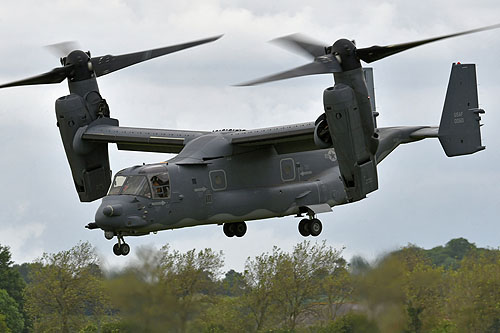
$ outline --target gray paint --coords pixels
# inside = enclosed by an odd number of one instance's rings
[[[317,126],[313,122],[294,125],[248,131],[223,131],[199,134],[196,138],[190,140],[176,157],[164,163],[132,167],[121,171],[120,175],[148,175],[148,178],[164,169],[169,173],[171,194],[170,198],[150,199],[138,196],[122,195],[110,195],[104,198],[95,218],[97,227],[121,236],[146,234],[153,231],[172,229],[208,224],[240,223],[247,221],[305,213],[313,217],[317,214],[329,211],[331,207],[348,203],[353,200],[339,166],[338,155],[333,148],[305,150],[286,148],[291,147],[306,147],[313,139]],[[373,160],[380,162],[399,145],[439,136],[437,127],[419,126],[376,128],[379,144]],[[464,82],[458,86],[475,79],[475,75],[461,75],[462,71],[470,72],[471,65],[453,65],[447,97],[442,118],[444,122],[455,114],[449,112],[449,104],[454,105],[464,97],[461,91],[453,92],[459,79]],[[465,138],[478,133],[466,130],[478,122],[467,122],[462,132]],[[122,212],[117,216],[110,216],[104,211],[114,207]],[[130,133],[125,133],[122,138],[114,137],[115,142],[130,140]],[[293,152],[281,153],[276,147]],[[361,129],[361,123],[358,119],[357,127]],[[465,85],[475,90],[475,85]],[[352,142],[345,145],[352,148]],[[353,89],[339,83],[336,87],[344,86]],[[353,130],[345,129],[350,134]],[[359,156],[353,155],[356,161]]]

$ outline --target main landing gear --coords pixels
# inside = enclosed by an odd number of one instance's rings
[[[223,228],[224,234],[228,237],[234,237],[232,236],[240,237],[244,236],[247,230],[247,226],[245,222],[236,222],[232,223],[224,223]]]
[[[310,219],[305,218],[307,219],[303,219],[299,222],[298,229],[300,234],[305,237],[310,236],[317,236],[321,233],[322,229],[322,224],[320,220],[316,218],[308,218]]]
[[[124,241],[123,236],[119,235],[117,236],[118,242],[113,247],[113,253],[118,256],[122,255],[125,256],[129,254],[130,250],[130,246]]]

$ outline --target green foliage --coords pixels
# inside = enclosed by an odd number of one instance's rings
[[[209,249],[197,252],[193,250],[183,253],[176,251],[172,251],[167,245],[159,251],[146,248],[138,249],[138,261],[122,274],[117,276],[108,282],[106,288],[111,296],[114,307],[119,310],[119,315],[123,318],[123,322],[130,331],[164,332],[168,327],[168,331],[186,332],[196,319],[204,313],[213,303],[212,295],[217,289],[217,281],[223,262],[222,253],[217,253]]]
[[[0,314],[4,315],[4,320],[7,327],[13,332],[22,332],[24,325],[24,321],[23,317],[18,308],[18,305],[14,299],[10,297],[6,290],[0,288]]]
[[[45,254],[39,259],[31,272],[29,277],[32,282],[27,287],[25,292],[28,311],[33,318],[35,330],[44,331],[48,330],[65,332],[76,331],[83,327],[90,317],[94,317],[97,322],[107,309],[107,298],[103,291],[100,276],[96,275],[95,266],[99,264],[95,251],[88,242],[77,245],[71,249],[54,254]]]
[[[26,285],[20,274],[13,263],[11,259],[11,255],[9,247],[3,246],[0,245],[0,289],[4,289],[8,294],[9,296],[13,298],[16,303],[19,312],[23,317],[23,327],[30,327],[28,317],[24,308],[24,303],[23,292]]]
[[[220,293],[227,296],[240,296],[244,293],[247,286],[245,282],[244,275],[232,269],[226,273],[224,278],[221,282]]]
[[[18,271],[13,268],[13,262],[11,259],[11,255],[9,247],[1,246],[0,244],[0,289],[6,290],[10,297],[11,297],[15,300],[17,304],[22,305],[23,303],[23,292],[25,284]]]
[[[230,270],[222,277],[223,254],[207,249],[200,251],[193,250],[182,253],[166,246],[159,250],[143,248],[137,251],[137,261],[131,261],[123,271],[107,277],[103,274],[93,248],[87,243],[79,244],[72,249],[54,254],[45,254],[34,263],[12,266],[8,249],[0,247],[1,257],[0,274],[16,278],[24,275],[28,284],[25,290],[26,307],[34,320],[34,331],[119,333],[126,332],[375,332],[431,332],[435,333],[476,332],[499,332],[500,325],[500,250],[478,249],[465,239],[454,239],[442,247],[426,250],[410,245],[387,255],[371,265],[361,257],[352,258],[349,267],[339,251],[321,243],[302,242],[296,245],[290,253],[275,247],[271,252],[247,259],[243,273]],[[17,332],[23,329],[11,323],[11,318],[22,318],[18,305],[8,292],[0,289],[0,332]]]
[[[340,256],[341,252],[327,246],[325,242],[313,245],[308,240],[296,245],[290,254],[275,247],[271,254],[266,253],[253,259],[248,259],[245,268],[245,279],[249,288],[243,297],[243,301],[254,324],[254,329],[258,331],[279,324],[283,329],[294,330],[298,323],[310,317],[317,319],[325,306],[318,304],[318,300],[326,295],[329,302],[327,308],[332,309],[334,302],[342,304],[346,296],[339,292],[344,292],[339,286],[338,280],[342,277],[347,280],[346,262]],[[351,290],[348,286],[345,290]],[[332,317],[331,311],[327,311]]]
[[[365,302],[372,316],[376,317],[380,329],[385,332],[395,332],[399,331],[414,332],[429,331],[436,326],[444,314],[444,302],[447,285],[446,272],[442,267],[433,267],[422,249],[414,246],[409,246],[388,255],[379,262],[377,266],[357,280],[357,289],[358,297]]]
[[[214,303],[204,312],[198,318],[192,328],[192,331],[197,332],[251,332],[253,329],[253,323],[249,317],[249,315],[245,310],[245,305],[241,302],[241,298],[224,296],[214,297]]]
[[[247,292],[242,296],[242,301],[248,309],[249,315],[256,331],[262,330],[265,326],[267,320],[270,316],[270,308],[273,303],[273,285],[272,280],[276,270],[276,263],[277,249],[275,248],[272,255],[266,253],[256,257],[253,259],[248,258],[245,265],[244,277],[248,287]]]
[[[11,331],[7,325],[6,320],[6,316],[4,314],[0,313],[0,332],[6,333],[10,333]]]
[[[102,324],[99,329],[98,325],[97,325],[93,323],[87,325],[80,330],[79,333],[129,333],[134,332],[127,328],[126,324],[118,322],[108,322],[103,324]]]
[[[468,254],[472,251],[478,250],[477,249],[474,243],[470,243],[465,239],[463,238],[451,239],[445,246],[439,246],[429,250],[424,251],[430,259],[433,264],[437,266],[442,266],[447,269],[457,269],[459,266],[461,260]]]
[[[380,332],[375,321],[369,319],[365,314],[353,312],[340,317],[334,321],[323,327],[316,328],[314,327],[310,328],[310,331],[317,333],[355,333],[359,332],[368,333],[376,333]]]
[[[459,326],[459,331],[478,332],[485,332],[494,331],[495,326],[498,326],[498,322],[500,318],[500,279],[500,251],[477,254],[473,253],[462,260],[460,267],[452,276],[450,285],[449,304],[449,317]]]

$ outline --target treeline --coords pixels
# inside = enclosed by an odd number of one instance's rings
[[[244,272],[222,272],[224,265],[223,253],[207,249],[182,253],[165,246],[159,250],[148,248],[137,249],[137,259],[120,271],[102,272],[96,250],[87,242],[78,244],[69,250],[51,254],[44,254],[34,262],[14,266],[9,248],[0,245],[0,332],[500,332],[500,250],[482,249],[462,238],[449,241],[446,245],[427,250],[411,245],[388,254],[371,264],[359,256],[346,263],[341,252],[323,243],[302,242],[296,245],[290,253],[275,247],[271,252],[246,260]]]

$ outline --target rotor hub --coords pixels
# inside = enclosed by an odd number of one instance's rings
[[[70,53],[67,57],[63,58],[63,65],[66,67],[72,67],[72,69],[68,76],[69,81],[80,81],[88,79],[95,77],[91,60],[90,53],[79,50],[75,50]]]
[[[341,65],[343,70],[346,71],[362,67],[360,61],[356,54],[356,48],[355,44],[351,41],[347,39],[339,39],[332,45],[331,50],[332,53],[337,59]]]

